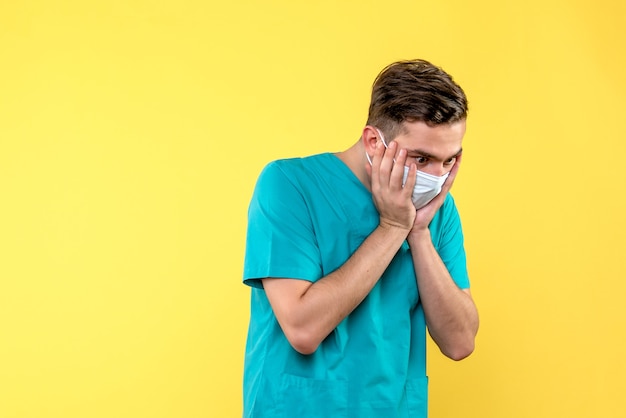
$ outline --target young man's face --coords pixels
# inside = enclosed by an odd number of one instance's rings
[[[415,161],[418,170],[436,176],[441,176],[450,172],[462,150],[461,146],[466,127],[466,120],[449,124],[430,126],[423,122],[404,122],[401,131],[393,140],[399,145],[398,150],[403,148],[408,151],[407,165]]]

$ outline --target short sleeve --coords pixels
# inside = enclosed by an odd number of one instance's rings
[[[319,247],[316,240],[310,213],[299,184],[284,171],[290,160],[274,162],[265,167],[259,177],[249,206],[243,278],[245,284],[262,289],[261,279],[269,277],[301,279],[314,282],[322,276]]]
[[[449,272],[452,278],[459,288],[465,289],[470,287],[467,266],[466,255],[464,247],[464,240],[461,222],[457,208],[451,195],[448,195],[441,210],[439,222],[441,230],[439,236],[439,241],[437,246],[437,250],[442,260]]]

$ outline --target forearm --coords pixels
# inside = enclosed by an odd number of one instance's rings
[[[459,360],[470,355],[474,348],[474,342],[479,323],[477,310],[469,292],[459,289],[452,279],[447,269],[433,245],[428,229],[419,234],[413,234],[409,236],[409,242],[414,262],[418,287],[429,331],[433,339],[445,355],[455,360]]]
[[[304,354],[313,353],[318,346],[336,327],[348,315],[362,302],[381,277],[406,237],[408,230],[394,227],[378,226],[347,261],[338,269],[314,283],[298,281],[292,281],[296,288],[285,286],[282,279],[264,280],[266,291],[278,320],[289,341],[296,350]]]

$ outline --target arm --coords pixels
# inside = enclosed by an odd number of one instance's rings
[[[275,315],[282,329],[292,346],[302,354],[312,354],[318,346],[336,327],[348,315],[361,303],[380,278],[407,236],[413,224],[415,211],[410,198],[412,189],[402,187],[402,179],[406,157],[406,150],[400,151],[395,163],[393,159],[397,146],[392,144],[387,153],[380,143],[375,152],[371,170],[367,170],[372,179],[372,192],[380,217],[379,225],[364,241],[354,254],[338,269],[314,283],[302,280],[283,278],[263,278],[263,285]],[[417,171],[413,166],[412,173],[414,179]]]
[[[476,307],[468,289],[459,289],[452,279],[440,257],[433,246],[428,229],[421,235],[413,234],[409,241],[410,246],[413,257],[420,297],[429,331],[433,339],[445,355],[454,360],[460,360],[470,355],[474,348],[474,341],[478,328],[478,316]]]
[[[314,283],[302,280],[269,278],[262,280],[266,293],[277,319],[287,338],[294,349],[303,354],[312,354],[319,344],[335,329],[338,324],[360,304],[377,282],[405,239],[408,230],[380,225],[373,232],[347,261],[338,269]]]
[[[468,289],[462,290],[455,284],[446,267],[433,245],[428,227],[436,211],[441,207],[458,171],[460,160],[459,158],[440,194],[430,203],[425,207],[417,211],[415,223],[408,237],[408,241],[411,248],[420,296],[430,334],[443,353],[451,359],[460,360],[470,355],[474,348],[474,342],[478,327],[478,312]]]

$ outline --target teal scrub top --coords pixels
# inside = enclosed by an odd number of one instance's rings
[[[302,355],[293,349],[281,330],[262,287],[261,279],[266,277],[299,279],[314,282],[341,267],[379,223],[379,217],[370,193],[349,168],[333,154],[327,153],[309,157],[275,161],[266,166],[259,177],[249,208],[243,280],[251,289],[251,311],[244,365],[244,417],[277,417],[296,418],[325,417],[386,418],[427,416],[428,380],[426,374],[426,325],[418,293],[414,268],[408,243],[404,243],[381,278],[362,303],[324,340],[312,355]],[[429,226],[434,245],[456,284],[461,288],[469,288],[461,224],[453,199],[449,194]]]

